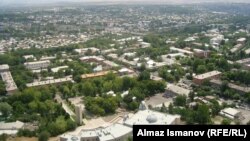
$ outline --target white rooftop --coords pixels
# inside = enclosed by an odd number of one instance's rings
[[[69,67],[67,66],[60,66],[58,67],[52,68],[51,71],[53,72],[57,72],[61,69],[65,69]]]
[[[121,95],[122,98],[129,94],[129,93],[128,89],[127,91],[123,92]]]
[[[101,57],[97,56],[83,56],[85,57],[81,57],[80,60],[84,61],[85,60],[94,59],[98,61],[103,61],[105,60]]]
[[[73,81],[72,76],[68,76],[68,77],[61,78],[50,80],[43,81],[39,81],[31,83],[27,83],[26,86],[29,87],[33,87],[45,85],[54,84],[66,82],[72,82]]]
[[[40,59],[41,61],[46,60],[52,60],[57,58],[54,56],[42,56]]]
[[[3,70],[8,70],[9,69],[9,65],[5,64],[1,65],[0,66],[0,71]]]
[[[14,80],[13,79],[11,74],[10,71],[4,71],[6,72],[1,72],[0,74],[2,78],[2,79],[5,83],[6,89],[7,92],[11,91],[16,90],[18,89],[16,85]]]
[[[204,79],[209,78],[213,76],[221,74],[221,72],[217,71],[213,71],[209,72],[202,74],[194,76],[194,78],[199,79]]]
[[[28,62],[24,63],[24,65],[30,65],[39,64],[43,64],[50,63],[50,61],[49,60],[46,60],[42,61]]]
[[[193,52],[186,50],[174,47],[170,47],[170,50],[179,52],[189,54],[189,55],[193,54]]]
[[[239,113],[241,112],[234,108],[226,108],[222,110],[222,112],[230,115],[235,116]]]
[[[246,38],[240,38],[236,41],[238,42],[242,42],[246,41]]]
[[[91,47],[87,48],[75,49],[74,51],[78,53],[84,53],[88,51],[89,50],[96,52],[100,51],[100,49],[94,47]]]
[[[132,128],[125,126],[121,124],[113,124],[106,127],[101,127],[96,129],[88,130],[82,130],[80,133],[78,138],[91,138],[95,137],[99,139],[99,141],[107,141],[115,139],[132,132]],[[70,138],[69,136],[65,135],[61,136],[63,137]]]
[[[132,73],[133,71],[127,68],[123,68],[118,71],[121,73],[126,73],[124,72]]]
[[[19,121],[15,121],[17,122],[10,122],[8,123],[0,122],[0,130],[10,130],[19,129],[23,127],[24,125],[24,123]]]
[[[26,59],[26,60],[30,58],[34,58],[34,55],[25,55],[22,57]]]
[[[184,95],[188,96],[188,95],[190,92],[190,90],[186,89],[176,85],[172,84],[168,84],[166,88],[168,90],[180,95]]]
[[[131,117],[127,118],[124,122],[124,124],[129,126],[132,127],[134,125],[141,125],[145,124],[147,125],[151,124],[160,125],[168,125],[173,124],[173,123],[177,118],[181,118],[180,117],[179,115],[169,115],[162,113],[149,110],[141,110],[139,111]]]
[[[236,63],[245,64],[245,63],[249,63],[250,62],[250,58],[245,58],[247,59],[244,59],[236,61]]]

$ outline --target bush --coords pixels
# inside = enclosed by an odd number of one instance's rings
[[[38,140],[41,141],[48,141],[49,137],[50,137],[50,133],[46,131],[44,131],[40,133],[38,137]]]

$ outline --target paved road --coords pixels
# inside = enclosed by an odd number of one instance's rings
[[[62,100],[61,96],[58,94],[56,94],[55,99],[56,99],[58,103],[62,103],[62,105],[63,109],[71,116],[72,119],[72,116],[75,116],[75,114],[67,105],[64,100]]]

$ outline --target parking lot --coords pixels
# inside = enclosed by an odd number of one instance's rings
[[[250,110],[242,109],[236,109],[239,110],[244,118],[244,120],[243,118],[240,122],[243,124],[245,124],[250,121]]]
[[[163,96],[165,94],[156,94],[156,95],[145,101],[147,105],[151,105],[153,107],[157,107],[163,103],[166,105],[164,106],[168,106],[172,101],[173,103],[173,98],[169,97],[170,98],[167,98]]]

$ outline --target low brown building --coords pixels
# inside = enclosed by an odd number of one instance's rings
[[[219,79],[221,75],[221,72],[217,71],[210,71],[212,72],[208,72],[203,74],[197,75],[193,77],[193,82],[198,85],[200,85],[206,80],[215,79]]]
[[[210,51],[208,51],[197,49],[192,50],[194,51],[194,56],[200,58],[206,58],[210,56]]]

